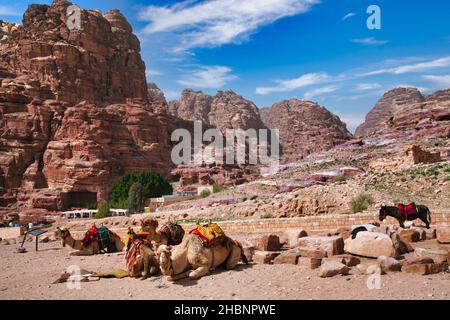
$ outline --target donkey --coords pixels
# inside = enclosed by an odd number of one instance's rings
[[[397,207],[393,206],[382,206],[379,212],[379,220],[382,221],[388,216],[394,217],[399,223],[402,228],[404,228],[404,222],[408,220],[408,221],[412,221],[416,219],[420,219],[426,224],[426,228],[429,229],[431,222],[431,216],[429,208],[423,205],[416,205],[416,209],[417,213],[413,214],[405,214],[401,213]]]

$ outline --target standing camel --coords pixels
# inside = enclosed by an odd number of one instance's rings
[[[62,230],[58,227],[55,233],[55,236],[62,239],[64,244],[78,251],[69,252],[71,256],[88,256],[98,254],[102,248],[101,249],[100,245],[98,241],[92,241],[86,246],[84,245],[82,240],[73,238],[69,230],[64,228]],[[117,234],[113,233],[115,248],[118,252],[122,251],[125,245]]]

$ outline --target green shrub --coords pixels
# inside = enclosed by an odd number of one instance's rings
[[[94,219],[100,219],[108,217],[110,214],[111,204],[107,202],[105,202],[101,204],[100,205],[97,212],[94,217]]]
[[[366,194],[361,194],[356,197],[352,199],[349,205],[352,213],[357,213],[361,212],[365,210],[373,203],[373,199],[370,195]]]
[[[111,193],[111,203],[118,207],[122,208],[126,207],[126,201],[128,198],[130,188],[135,182],[139,182],[142,187],[143,191],[143,195],[144,199],[157,197],[161,197],[163,195],[172,194],[173,190],[172,187],[163,177],[156,173],[150,172],[142,172],[135,174],[130,174],[122,177],[113,185]]]
[[[210,190],[205,189],[205,190],[202,191],[200,195],[202,198],[205,198],[210,196],[211,194]]]
[[[144,196],[144,191],[142,185],[138,182],[134,182],[131,186],[129,190],[127,202],[126,200],[126,207],[129,211],[129,213],[133,213],[142,211],[144,204],[145,199]]]
[[[224,189],[223,187],[216,183],[213,186],[213,193],[218,193],[223,191]]]

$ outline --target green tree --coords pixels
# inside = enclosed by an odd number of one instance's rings
[[[150,172],[142,172],[135,174],[129,174],[120,178],[117,182],[113,185],[111,193],[111,201],[113,205],[119,208],[123,208],[126,206],[126,202],[128,198],[130,187],[134,184],[132,183],[138,182],[142,186],[144,199],[156,197],[159,197],[163,195],[172,194],[173,190],[172,187],[163,177],[156,173]]]
[[[134,213],[142,211],[144,204],[145,199],[144,195],[144,191],[142,185],[138,182],[134,182],[131,186],[128,193],[128,198],[126,202],[126,206],[129,211],[129,213]]]

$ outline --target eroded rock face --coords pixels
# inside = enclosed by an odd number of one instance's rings
[[[147,83],[148,89],[148,95],[149,103],[152,107],[154,112],[159,113],[167,114],[169,110],[168,109],[168,105],[165,97],[163,92],[162,91],[156,84],[152,83]]]
[[[346,126],[338,117],[316,103],[294,99],[290,99],[275,104],[270,108],[265,108],[260,110],[262,120],[269,129],[280,129],[280,142],[282,150],[282,160],[285,162],[295,162],[314,152],[327,150],[352,138],[351,133],[347,130]]]
[[[250,101],[243,98],[232,91],[220,91],[213,97],[205,94],[199,91],[194,91],[186,88],[183,92],[180,100],[171,102],[169,108],[171,114],[186,120],[194,121],[196,120],[201,121],[205,124],[219,129],[224,133],[226,129],[242,129],[246,130],[251,128],[256,129],[261,129],[266,128],[261,120],[258,109],[255,104]]]
[[[0,47],[0,68],[19,74],[28,74],[49,87],[54,94],[56,100],[74,104],[86,100],[96,104],[113,103],[122,103],[129,99],[140,99],[145,102],[147,98],[147,91],[145,75],[145,66],[140,55],[140,42],[132,32],[131,27],[122,14],[115,9],[103,15],[100,11],[82,10],[81,17],[81,29],[69,30],[66,24],[67,18],[66,14],[67,8],[71,3],[64,0],[54,1],[51,6],[43,5],[30,5],[23,18],[23,24],[10,33],[6,41],[2,41]]]
[[[191,123],[154,111],[165,104],[160,96],[149,96],[145,77],[145,67],[139,53],[140,45],[129,24],[119,11],[113,10],[103,15],[98,11],[82,10],[82,30],[68,30],[65,24],[67,1],[59,0],[50,5],[31,5],[24,15],[24,23],[21,27],[1,23],[0,63],[0,216],[19,212],[24,215],[86,205],[93,202],[107,200],[110,188],[116,179],[126,174],[142,171],[154,171],[168,176],[173,166],[169,155],[173,145],[170,139],[171,132],[177,128],[193,129]]]
[[[227,91],[223,92],[219,91],[212,101],[210,114],[208,114],[209,124],[223,131],[226,129],[263,129],[267,127],[261,121],[258,109],[255,104],[234,93],[233,91]]]
[[[169,112],[173,115],[185,120],[195,121],[198,120],[204,123],[209,123],[208,115],[211,109],[212,97],[203,93],[200,91],[194,91],[190,89],[185,89],[182,93],[180,100],[176,101],[171,101],[169,104]]]
[[[417,88],[398,88],[388,92],[379,100],[374,108],[367,115],[364,123],[357,128],[355,135],[361,137],[366,137],[386,134],[388,133],[395,136],[408,135],[422,137],[448,137],[450,133],[450,89],[444,90],[425,96]]]

